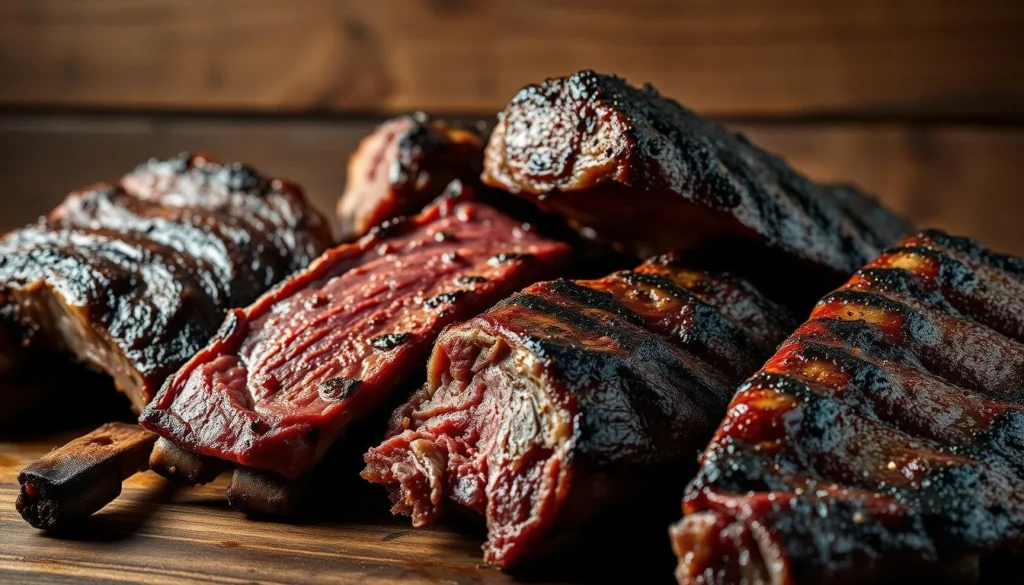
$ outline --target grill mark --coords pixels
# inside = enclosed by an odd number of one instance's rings
[[[907,290],[893,291],[888,289],[888,283],[897,280],[890,276],[878,274],[884,272],[893,273],[914,274],[909,271],[901,269],[871,269],[870,277],[877,276],[883,286],[876,286],[869,282],[870,289],[863,292],[887,299],[905,306],[918,315],[918,318],[931,322],[925,313],[934,310],[939,316],[960,322],[964,328],[974,327],[985,330],[1004,338],[1009,343],[1020,346],[1024,352],[1024,345],[1018,340],[996,327],[987,320],[980,319],[975,316],[968,303],[955,303],[956,299],[938,292],[929,292],[920,285],[913,287],[908,283]],[[909,276],[904,276],[899,280],[910,278],[919,283],[919,279]]]
[[[286,242],[275,236],[284,228],[277,220],[289,220],[288,230],[300,227],[292,218],[278,217],[276,208],[264,202],[271,195],[289,198],[288,190],[275,190],[271,181],[247,165],[195,160],[185,153],[169,161],[152,160],[139,165],[118,186],[108,185],[73,193],[47,217],[47,225],[56,228],[105,226],[120,233],[131,232],[192,256],[197,246],[217,253],[195,255],[196,260],[204,267],[202,285],[214,299],[225,298],[227,307],[248,305],[256,296],[294,268],[293,263],[299,260]],[[143,187],[143,196],[127,192],[148,177],[159,177],[174,184],[181,180],[198,183],[230,198],[245,195],[247,200],[231,200],[230,210],[219,206],[207,206],[199,199],[180,206],[164,206],[162,193],[152,192]],[[252,267],[258,257],[260,268]]]
[[[917,245],[896,247],[886,252],[884,257],[899,253],[911,253],[923,256],[937,263],[939,267],[938,286],[929,288],[918,273],[906,269],[890,268],[875,268],[863,269],[857,273],[880,291],[915,299],[938,308],[952,307],[956,314],[1020,342],[1024,342],[1020,327],[1024,320],[1015,320],[1004,314],[1003,318],[999,318],[1000,311],[1013,311],[998,299],[994,298],[995,293],[983,277],[978,275],[976,271],[992,271],[1013,281],[1013,276],[990,265],[982,264],[974,269],[950,254],[948,250],[938,250]],[[1016,302],[1015,306],[1020,307],[1022,303]]]
[[[862,304],[873,303],[877,306],[892,307],[904,318],[903,333],[909,342],[906,348],[927,367],[930,373],[938,374],[929,360],[923,360],[922,350],[929,345],[929,336],[935,336],[937,341],[943,339],[947,330],[951,328],[969,332],[973,331],[996,340],[997,344],[1001,343],[1016,349],[1020,355],[1024,355],[1024,345],[981,322],[961,313],[947,303],[930,306],[915,306],[916,299],[909,297],[901,298],[883,290],[859,291],[840,290],[825,299],[857,298],[870,299]],[[934,316],[929,316],[928,312],[935,312]],[[938,377],[948,378],[951,374]],[[944,319],[950,322],[941,323]]]
[[[575,331],[611,339],[618,347],[630,352],[646,350],[669,370],[673,371],[685,395],[696,404],[699,412],[715,412],[721,409],[714,404],[714,392],[705,391],[711,389],[709,385],[715,378],[694,367],[694,362],[703,367],[702,363],[677,350],[660,337],[613,314],[608,320],[602,323],[591,317],[575,302],[561,303],[550,300],[532,292],[523,292],[515,295],[504,302],[501,307],[516,305],[532,311],[549,314],[558,322],[570,324]],[[540,357],[550,356],[553,346],[560,347],[559,359],[554,361],[563,371],[574,366],[564,362],[567,352],[577,356],[582,356],[590,352],[575,345],[567,347],[545,339],[531,339],[528,347]],[[576,361],[584,361],[579,357],[575,357]]]
[[[664,267],[686,272],[698,272],[688,268],[685,262],[680,262],[673,252],[645,262],[637,271],[623,271],[613,276],[634,279],[641,277],[659,278],[665,281],[665,285],[673,288],[678,292],[694,297],[697,301],[710,306],[735,325],[737,329],[753,341],[748,334],[746,326],[742,321],[735,319],[727,303],[719,306],[720,297],[735,294],[741,295],[745,301],[754,305],[764,320],[764,326],[774,331],[764,331],[769,337],[773,332],[780,338],[797,327],[799,323],[789,311],[764,297],[757,289],[747,282],[728,273],[712,273],[700,272],[702,278],[689,287],[684,287],[663,274],[656,272],[640,271],[648,267]],[[652,282],[651,285],[671,293],[671,290]],[[769,353],[776,346],[774,342],[768,346]]]
[[[861,269],[857,274],[870,286],[872,291],[887,290],[896,295],[903,296],[913,296],[929,303],[942,303],[948,301],[940,292],[927,289],[918,275],[905,269],[873,267]]]
[[[649,273],[641,273],[633,271],[620,271],[613,276],[623,279],[631,285],[644,284],[661,290],[675,297],[692,302],[702,302],[694,295],[663,276]]]
[[[969,238],[953,236],[937,230],[921,230],[916,236],[934,243],[939,247],[946,248],[965,255],[972,259],[977,260],[993,268],[1024,277],[1024,257],[1016,257],[991,251],[976,241]]]
[[[663,276],[625,271],[613,275],[634,286],[638,283],[648,285],[670,294],[688,305],[692,309],[694,326],[681,341],[685,343],[699,343],[707,346],[710,340],[708,336],[714,333],[725,333],[727,343],[744,355],[753,356],[762,353],[755,349],[757,345],[748,335],[744,326],[730,319],[728,315],[715,306],[706,302],[695,294],[685,289]],[[709,326],[703,327],[706,322]]]
[[[834,478],[836,472],[824,469],[816,460],[817,455],[830,454],[830,449],[819,443],[838,417],[845,418],[849,426],[861,420],[875,427],[874,431],[888,434],[892,441],[916,446],[916,451],[925,450],[932,453],[956,458],[960,456],[943,448],[934,441],[903,431],[873,417],[862,415],[856,408],[834,396],[831,387],[815,381],[806,380],[790,374],[769,373],[761,372],[751,379],[749,386],[741,387],[740,393],[750,389],[770,389],[799,398],[800,404],[793,409],[800,413],[786,422],[786,432],[790,439],[783,442],[784,450],[774,453],[774,457],[792,462],[794,467],[808,472],[816,479]],[[855,486],[902,499],[918,500],[924,498],[920,487],[913,484],[906,487],[892,485],[873,474],[862,478],[849,478],[838,480],[845,484],[852,479]],[[854,434],[842,433],[846,445],[856,441]],[[802,433],[803,437],[793,437],[791,433]],[[933,472],[944,467],[938,465]]]
[[[839,388],[831,388],[828,396],[854,410],[857,414],[919,440],[932,442],[936,448],[941,448],[941,439],[916,432],[898,425],[901,421],[883,415],[868,394],[896,392],[904,396],[912,391],[903,385],[894,373],[882,366],[883,362],[865,354],[855,355],[845,345],[824,343],[816,339],[796,339],[797,353],[803,359],[828,362],[834,364],[850,378],[849,383],[856,391],[849,395],[837,396],[834,392]],[[934,382],[947,388],[948,390],[970,395],[972,400],[983,400],[983,397],[964,387],[927,372],[918,372],[925,380]],[[829,387],[822,382],[810,380],[798,374],[788,373],[788,375],[807,382]],[[901,400],[898,395],[892,398]]]
[[[910,319],[917,315],[917,312],[904,302],[890,298],[876,291],[861,291],[842,289],[825,296],[818,304],[819,306],[833,303],[856,304],[880,309],[886,313],[894,313],[904,319]]]
[[[546,283],[546,288],[553,293],[561,296],[573,302],[613,314],[638,327],[645,328],[645,321],[641,316],[621,305],[611,293],[596,290],[565,279],[559,279]]]
[[[900,321],[902,341],[886,341],[884,334],[895,320],[845,321],[822,316],[811,320],[779,350],[777,357],[820,359],[838,366],[851,377],[807,381],[824,389],[824,396],[808,398],[798,416],[811,419],[809,430],[794,430],[785,444],[805,451],[796,465],[779,472],[764,463],[780,463],[760,453],[743,453],[730,436],[719,435],[704,454],[706,464],[687,492],[694,500],[689,512],[719,508],[702,500],[705,490],[736,485],[734,505],[742,503],[745,491],[776,492],[776,498],[790,498],[786,488],[757,482],[774,473],[798,477],[804,469],[819,473],[814,454],[823,454],[821,472],[856,481],[863,469],[870,492],[889,497],[905,508],[912,525],[885,524],[889,513],[863,504],[845,494],[822,493],[827,501],[848,501],[862,516],[849,531],[801,515],[817,510],[815,501],[803,495],[793,509],[772,508],[764,512],[779,522],[775,528],[785,555],[796,569],[784,568],[784,579],[807,569],[836,570],[842,567],[825,557],[814,557],[827,547],[818,543],[816,534],[800,531],[814,528],[852,538],[854,544],[883,558],[904,552],[913,538],[928,546],[916,552],[926,561],[937,561],[941,554],[966,550],[985,551],[1018,539],[1022,516],[1011,488],[1024,469],[1024,412],[1019,396],[991,398],[992,392],[971,392],[950,379],[987,386],[1004,383],[1003,368],[991,375],[972,362],[1007,356],[1014,365],[1024,350],[1012,334],[996,331],[993,321],[1010,309],[998,295],[1015,297],[1012,274],[1024,261],[990,253],[974,241],[927,231],[905,241],[916,244],[889,249],[885,254],[912,253],[929,259],[938,270],[933,285],[929,273],[903,268],[868,268],[857,272],[864,282],[854,281],[822,302],[843,300],[876,308]],[[902,464],[920,459],[924,466],[907,472],[910,482],[896,480],[891,473],[876,472],[870,464],[889,453],[899,454]],[[856,454],[856,467],[836,457],[823,442],[833,419],[836,427],[831,432],[852,450],[874,444],[879,452]],[[781,392],[798,388],[800,383],[761,371],[742,388]],[[750,405],[761,419],[790,429],[789,416],[765,410],[755,403]],[[942,414],[942,404],[958,405],[963,398],[969,412],[946,419]],[[941,397],[939,401],[911,402],[900,396],[912,391]],[[939,376],[918,363],[918,353],[945,371]],[[929,326],[940,333],[938,341],[919,338],[921,331]],[[752,444],[765,437],[760,430],[745,436]],[[706,568],[729,567],[731,562],[714,560]],[[890,412],[894,423],[906,422],[907,430],[881,418]],[[871,344],[876,351],[851,354]],[[859,526],[862,521],[874,526],[870,532]],[[970,375],[957,375],[958,363]],[[985,346],[998,353],[985,354]],[[737,518],[749,528],[751,521]],[[831,411],[842,413],[838,420]]]
[[[585,334],[606,335],[606,328],[584,314],[576,308],[554,303],[537,295],[533,291],[538,287],[531,287],[529,292],[524,292],[514,295],[501,303],[500,307],[515,305],[534,311],[551,315],[558,322],[570,324],[577,330]]]

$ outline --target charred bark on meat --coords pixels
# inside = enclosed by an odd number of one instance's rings
[[[569,536],[585,534],[604,522],[620,522],[625,516],[666,518],[664,486],[692,471],[693,458],[710,435],[736,385],[745,373],[754,371],[791,327],[786,311],[764,299],[749,286],[730,277],[686,270],[674,256],[659,257],[636,269],[593,281],[554,281],[530,286],[481,316],[446,330],[436,345],[429,364],[427,385],[393,415],[388,439],[367,453],[364,478],[388,487],[396,513],[410,515],[416,527],[431,523],[446,509],[467,509],[485,516],[489,530],[484,559],[507,570],[544,559]]]
[[[701,470],[687,490],[683,520],[672,529],[673,544],[679,556],[678,579],[682,584],[701,583],[712,574],[724,585],[746,582],[829,583],[896,582],[911,576],[936,576],[956,582],[976,582],[984,559],[1014,550],[1024,536],[1024,443],[1021,439],[1024,399],[1024,259],[993,253],[974,241],[926,230],[906,238],[856,273],[841,289],[819,301],[810,318],[740,390],[702,459]]]
[[[500,115],[485,152],[483,183],[518,195],[555,214],[566,217],[583,232],[644,257],[672,250],[716,249],[720,246],[736,247],[741,255],[752,255],[771,262],[777,278],[814,279],[818,295],[841,283],[843,279],[909,230],[907,224],[852,186],[815,184],[789,167],[783,160],[754,146],[741,135],[722,129],[647,86],[638,90],[616,77],[585,71],[567,77],[550,79],[520,90]]]
[[[165,379],[211,338],[230,307],[248,303],[291,272],[307,264],[330,243],[330,233],[322,218],[309,207],[298,188],[281,180],[266,178],[241,164],[221,164],[204,157],[186,155],[166,161],[150,161],[123,178],[117,185],[98,185],[72,194],[39,223],[8,234],[0,242],[0,316],[7,345],[70,353],[92,368],[108,373],[138,411],[151,399]]]
[[[354,240],[367,234],[372,228],[396,217],[415,215],[443,193],[452,181],[459,181],[469,187],[476,186],[482,167],[484,139],[476,129],[460,126],[420,113],[389,119],[363,139],[349,160],[345,191],[337,203],[337,215],[342,225],[342,241]]]

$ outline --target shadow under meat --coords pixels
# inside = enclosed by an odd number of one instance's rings
[[[146,491],[142,497],[132,499],[130,503],[118,505],[117,500],[102,510],[72,525],[54,530],[40,533],[43,538],[81,542],[114,542],[126,539],[132,536],[145,526],[156,512],[163,506],[169,503],[174,495],[181,487],[171,482],[161,480],[160,485]],[[120,498],[125,498],[125,493]]]
[[[68,359],[66,355],[46,352],[31,352],[18,357],[16,368],[0,371],[0,440],[18,442],[46,438],[75,429],[90,429],[107,422],[134,422],[138,419],[131,410],[129,400],[115,388],[109,376],[101,374]]]

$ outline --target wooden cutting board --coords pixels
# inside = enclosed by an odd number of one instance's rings
[[[155,584],[193,582],[226,584],[247,583],[340,583],[390,584],[400,583],[493,584],[516,582],[513,578],[481,565],[480,538],[442,527],[412,529],[406,519],[388,517],[384,498],[380,520],[296,525],[251,520],[228,508],[224,494],[228,481],[227,474],[208,486],[179,489],[150,471],[127,480],[122,496],[73,532],[56,538],[29,527],[13,508],[18,491],[17,474],[28,463],[75,435],[65,435],[39,440],[0,443],[0,583],[92,583],[133,582]],[[589,581],[651,583],[651,576],[641,576],[639,567],[628,568],[633,559],[622,558],[622,567],[636,578],[612,574]],[[670,582],[671,568],[656,572]],[[532,579],[535,584],[556,582]]]

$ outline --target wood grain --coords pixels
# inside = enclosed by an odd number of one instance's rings
[[[23,466],[80,433],[64,433],[36,440],[0,442],[0,583],[103,583],[122,582],[151,584],[206,583],[370,584],[391,585],[412,583],[493,585],[525,581],[535,585],[621,583],[629,581],[656,584],[671,584],[673,562],[667,536],[653,535],[664,549],[654,562],[635,551],[599,571],[586,568],[597,563],[590,559],[582,566],[565,563],[514,578],[482,565],[481,540],[470,531],[440,525],[413,530],[407,519],[390,517],[385,492],[353,476],[354,485],[337,489],[335,510],[322,513],[318,523],[286,524],[251,520],[227,506],[225,495],[229,473],[207,485],[190,488],[176,487],[151,471],[127,479],[121,497],[74,529],[54,535],[37,531],[24,522],[13,509],[18,490],[17,473]],[[608,533],[616,550],[629,550],[626,541],[637,539],[637,535]],[[565,581],[551,581],[553,575]]]
[[[0,116],[0,175],[5,178],[0,229],[6,230],[30,221],[56,204],[68,190],[101,180],[112,180],[149,156],[169,156],[190,148],[222,158],[251,162],[265,172],[298,180],[318,207],[329,213],[344,183],[346,159],[360,138],[374,126],[374,120],[275,120],[238,118],[114,116]],[[783,155],[797,168],[818,179],[857,182],[922,226],[933,226],[980,238],[994,248],[1024,255],[1024,231],[1020,230],[1019,191],[1020,164],[1024,157],[1024,129],[977,126],[824,123],[820,124],[748,124],[739,128],[759,144]]]
[[[586,68],[618,73],[637,83],[649,82],[701,112],[718,115],[875,114],[918,116],[1022,116],[1024,105],[1024,4],[1017,0],[865,0],[858,2],[728,0],[724,1],[604,0],[437,0],[410,2],[403,0],[301,0],[290,2],[271,0],[7,0],[0,4],[0,105],[219,110],[388,112],[421,108],[439,111],[494,113],[524,84]]]
[[[95,583],[128,582],[155,584],[191,582],[222,583],[357,583],[380,584],[407,583],[510,583],[511,579],[493,570],[480,567],[480,540],[443,528],[412,530],[406,520],[383,518],[377,522],[295,525],[255,522],[228,508],[224,498],[227,476],[207,486],[175,491],[170,484],[150,471],[127,480],[122,496],[75,532],[56,537],[39,532],[23,522],[12,505],[18,491],[16,476],[20,468],[70,437],[65,436],[29,443],[0,443],[0,583]],[[378,510],[387,510],[386,498],[375,503]]]
[[[77,523],[104,507],[121,494],[123,480],[141,471],[149,470],[149,456],[157,437],[135,424],[111,422],[52,450],[23,469],[17,478],[22,488],[15,506],[24,519],[35,527],[49,530]]]

